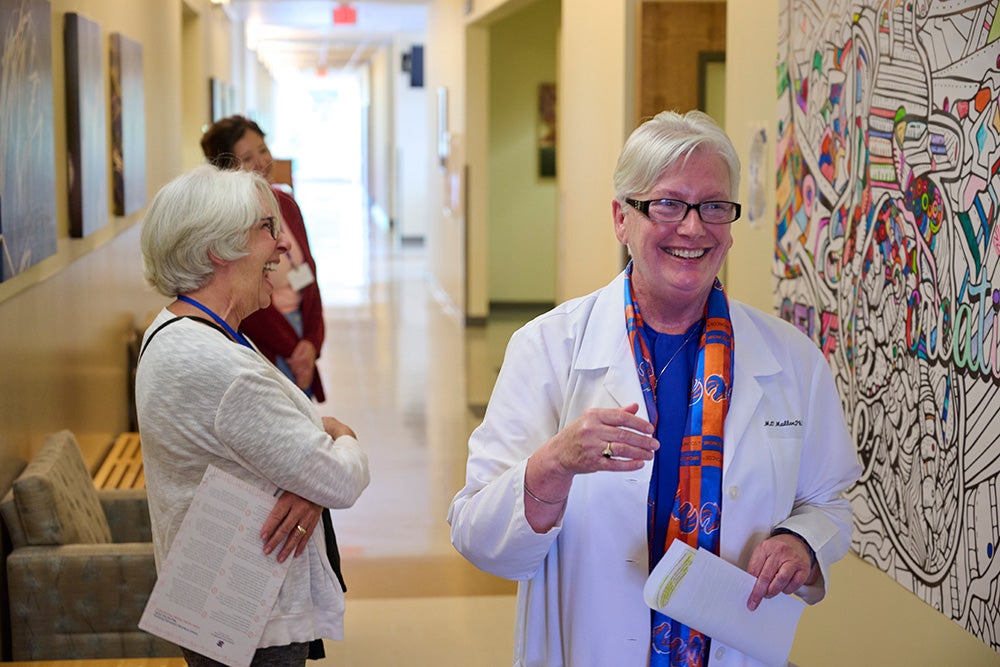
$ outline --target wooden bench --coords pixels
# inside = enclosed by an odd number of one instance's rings
[[[105,459],[94,477],[94,485],[100,489],[140,489],[145,488],[145,483],[141,448],[139,434],[135,432],[126,432],[117,437]]]

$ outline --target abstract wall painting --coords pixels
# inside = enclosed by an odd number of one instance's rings
[[[885,2],[881,0],[785,0],[780,16],[778,66],[777,210],[774,266],[779,313],[811,336],[831,363],[864,472],[849,494],[855,511],[854,551],[941,612],[1000,652],[1000,410],[1000,66],[1000,25],[997,0],[969,2]]]
[[[46,0],[3,0],[0,4],[0,157],[0,281],[5,281],[56,252],[57,246],[55,179],[50,3]]]
[[[538,178],[554,178],[556,174],[556,151],[557,147],[556,138],[556,83],[542,83],[538,85],[537,122]]]
[[[70,236],[78,238],[86,236],[106,225],[108,221],[108,171],[105,91],[102,62],[101,30],[99,25],[75,13],[66,13],[64,27],[67,127],[67,148]]]
[[[115,216],[126,216],[142,208],[146,202],[145,125],[142,45],[119,33],[112,33],[110,37],[111,120],[112,128],[112,167]]]

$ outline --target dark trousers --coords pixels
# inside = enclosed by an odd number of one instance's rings
[[[280,646],[261,648],[255,651],[250,667],[304,667],[309,651],[310,644],[304,642]],[[183,655],[189,667],[227,667],[224,663],[216,661],[187,649],[182,648]]]

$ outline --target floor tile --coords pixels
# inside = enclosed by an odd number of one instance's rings
[[[369,455],[372,481],[354,507],[333,513],[348,587],[345,641],[328,643],[328,665],[509,665],[512,652],[515,583],[480,572],[456,553],[450,543],[446,514],[452,497],[463,484],[468,435],[480,420],[510,333],[518,326],[517,315],[486,326],[467,329],[460,317],[433,297],[427,275],[425,247],[395,244],[389,232],[372,226],[364,215],[363,196],[357,185],[307,181],[296,184],[296,194],[306,221],[323,297],[327,334],[319,366],[328,395],[319,412],[339,418],[354,428]]]

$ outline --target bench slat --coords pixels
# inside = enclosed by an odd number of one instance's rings
[[[116,439],[94,477],[94,483],[97,488],[104,489],[136,489],[145,487],[145,483],[139,434],[135,432],[127,432],[119,435]]]

